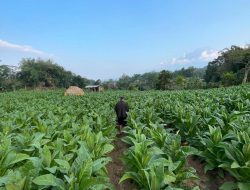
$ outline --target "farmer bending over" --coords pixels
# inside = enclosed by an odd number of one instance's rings
[[[117,116],[117,122],[119,126],[119,133],[121,133],[121,131],[122,127],[126,126],[126,123],[127,113],[129,110],[128,106],[124,99],[124,97],[120,97],[120,101],[117,103],[115,107],[115,111]]]

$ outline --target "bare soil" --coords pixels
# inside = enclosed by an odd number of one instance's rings
[[[128,180],[124,181],[123,183],[119,184],[119,181],[124,173],[125,173],[125,167],[122,162],[121,158],[122,158],[123,153],[128,147],[122,140],[121,142],[122,135],[119,135],[115,141],[114,143],[115,147],[115,149],[108,155],[112,158],[112,162],[109,163],[107,167],[108,173],[110,179],[112,184],[114,185],[116,190],[137,190],[136,185],[130,181]]]
[[[200,179],[200,180],[195,181],[191,182],[193,186],[194,185],[198,185],[199,186],[201,190],[219,190],[219,188],[222,184],[226,182],[230,182],[234,181],[234,179],[229,173],[225,172],[224,171],[224,176],[222,179],[218,174],[218,170],[207,171],[209,172],[205,173],[204,170],[205,164],[200,162],[201,161],[193,157],[189,157],[187,163],[187,165],[194,168],[197,172],[197,174]]]

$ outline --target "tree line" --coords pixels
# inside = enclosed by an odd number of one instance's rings
[[[166,70],[159,72],[152,72],[141,74],[143,75],[136,74],[131,77],[124,75],[116,81],[112,80],[106,81],[103,84],[106,88],[111,89],[130,89],[147,90],[154,89],[163,90],[186,89],[192,89],[209,88],[227,86],[237,85],[242,84],[249,82],[249,78],[248,74],[250,71],[250,46],[248,45],[244,47],[234,46],[222,50],[217,58],[209,62],[207,66],[203,68],[193,68],[195,67],[183,68],[173,72]]]
[[[179,70],[172,72],[165,70],[160,71],[162,72],[149,72],[142,74],[136,74],[130,77],[130,76],[124,74],[117,80],[111,80],[105,81],[101,84],[107,89],[120,89],[125,90],[123,89],[136,90],[151,90],[156,89],[163,90],[186,89],[194,89],[203,88],[205,84],[204,80],[203,79],[205,72],[205,68],[198,68],[191,67],[187,68],[183,68]]]
[[[0,90],[3,91],[14,90],[24,88],[34,89],[35,88],[66,88],[71,85],[75,85],[84,88],[88,84],[93,81],[83,77],[82,77],[64,69],[64,68],[58,65],[51,60],[33,59],[24,59],[20,62],[20,66],[16,67],[7,65],[0,65]]]
[[[231,46],[231,48],[227,48],[223,50],[220,52],[220,56],[212,61],[208,63],[204,79],[205,79],[206,83],[213,85],[211,86],[221,84],[225,86],[236,85],[243,83],[245,83],[249,81],[248,74],[250,70],[250,47],[248,44],[248,46],[244,48],[236,46]]]
[[[123,75],[117,80],[110,79],[105,81],[97,80],[91,80],[75,74],[69,71],[67,71],[62,67],[50,60],[34,59],[23,59],[20,63],[19,67],[4,65],[0,65],[0,91],[13,90],[23,88],[66,88],[71,85],[75,85],[83,88],[89,84],[101,84],[106,89],[152,90],[154,89],[163,90],[186,89],[195,89],[216,87],[236,85],[243,83],[249,82],[248,74],[250,70],[250,46],[243,47],[233,46],[232,47],[221,51],[219,56],[208,64],[206,67],[202,68],[189,67],[180,69],[173,72],[167,70],[163,70],[159,72],[149,72],[142,74],[134,74],[133,76]]]

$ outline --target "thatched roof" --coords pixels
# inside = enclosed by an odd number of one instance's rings
[[[65,92],[64,94],[65,96],[70,95],[75,95],[80,96],[84,95],[84,93],[82,89],[76,86],[70,86]]]

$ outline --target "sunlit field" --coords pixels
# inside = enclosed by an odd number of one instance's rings
[[[131,182],[136,189],[154,190],[201,189],[212,188],[211,181],[216,185],[228,190],[233,187],[250,190],[250,85],[206,90],[184,91],[110,91],[99,93],[85,93],[83,97],[69,96],[64,96],[64,90],[44,91],[19,91],[0,94],[0,190],[33,190],[42,189],[51,190],[116,189],[110,175],[113,170],[107,169],[113,161],[122,159],[123,170],[119,177],[120,184]],[[116,121],[114,107],[120,96],[124,96],[130,108],[128,124],[123,130],[123,136],[117,136]],[[117,151],[115,141],[122,140],[125,150],[119,157],[113,158],[111,153]]]

